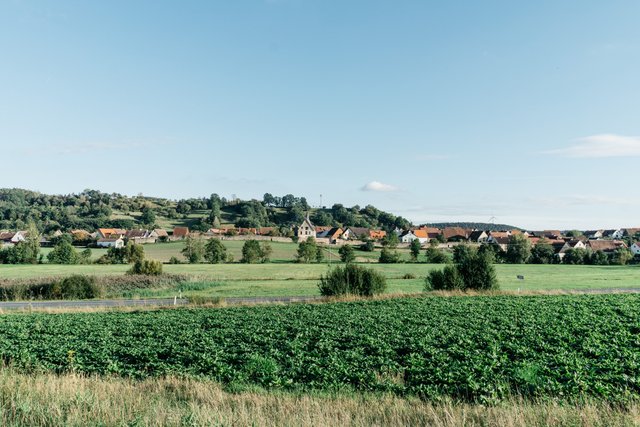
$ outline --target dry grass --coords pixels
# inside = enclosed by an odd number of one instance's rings
[[[76,426],[95,425],[116,426],[199,425],[314,426],[344,425],[349,426],[413,425],[450,426],[631,426],[640,424],[640,407],[635,405],[622,409],[596,403],[577,405],[564,405],[556,403],[528,403],[516,401],[493,407],[450,403],[429,403],[414,399],[405,399],[389,396],[358,395],[331,396],[305,395],[259,392],[227,393],[219,386],[210,382],[171,378],[138,382],[114,378],[89,378],[73,375],[56,376],[49,374],[26,375],[4,368],[0,373],[0,421],[3,426],[33,426],[56,425]]]

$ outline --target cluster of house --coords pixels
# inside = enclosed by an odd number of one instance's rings
[[[400,237],[401,241],[407,243],[417,239],[422,243],[426,243],[435,238],[448,242],[467,242],[481,244],[496,244],[501,250],[506,251],[512,235],[521,235],[525,238],[534,246],[543,239],[552,246],[556,255],[561,259],[569,249],[589,249],[593,251],[600,251],[611,254],[620,248],[627,248],[627,244],[622,239],[626,237],[634,238],[640,230],[640,228],[634,228],[603,230],[587,230],[580,237],[566,236],[561,230],[527,231],[517,230],[489,231],[464,229],[460,227],[450,227],[441,229],[426,227],[416,229],[403,232]],[[640,242],[635,242],[629,248],[635,255],[640,255]]]
[[[457,227],[439,228],[423,226],[407,230],[394,230],[401,243],[409,244],[417,239],[423,245],[435,240],[442,242],[466,242],[480,244],[494,244],[506,251],[512,235],[522,235],[534,246],[542,239],[552,245],[557,256],[562,258],[568,249],[588,249],[610,253],[629,246],[621,239],[628,237],[633,238],[640,232],[640,228],[632,228],[605,230],[588,230],[578,237],[566,236],[561,230],[529,231],[516,230],[487,231]],[[97,247],[122,247],[127,240],[137,243],[155,243],[159,241],[181,240],[188,236],[197,234],[206,238],[234,235],[273,236],[279,231],[276,227],[244,228],[228,226],[209,229],[206,233],[193,233],[186,227],[175,227],[170,233],[163,229],[137,229],[129,230],[114,228],[100,228],[93,232],[82,230],[71,230],[70,233],[75,241],[94,242]],[[330,244],[369,240],[380,241],[386,237],[387,231],[361,227],[346,227],[314,226],[307,215],[303,222],[292,230],[300,242],[312,237]],[[13,245],[27,239],[28,232],[23,231],[0,232],[0,246]],[[40,242],[42,246],[50,245],[52,238],[63,234],[59,230],[48,237],[42,237]],[[640,240],[628,247],[636,255],[640,255]]]
[[[615,252],[618,248],[627,248],[627,244],[622,239],[627,236],[632,238],[639,232],[640,228],[632,228],[609,230],[586,230],[581,237],[574,237],[566,236],[561,230],[527,231],[518,230],[488,231],[458,227],[446,227],[441,229],[434,227],[423,226],[406,230],[393,230],[398,236],[400,242],[408,244],[417,239],[421,244],[426,244],[434,240],[441,242],[464,242],[480,244],[496,244],[501,250],[506,251],[512,235],[522,235],[534,246],[543,239],[552,246],[556,255],[562,259],[569,249],[587,249],[609,253]],[[295,230],[300,241],[312,236],[319,239],[328,239],[328,243],[337,243],[341,240],[382,240],[386,235],[385,231],[366,228],[352,227],[343,228],[314,226],[308,218]],[[640,255],[640,241],[632,244],[629,248],[636,255]]]

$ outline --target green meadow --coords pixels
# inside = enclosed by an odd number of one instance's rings
[[[174,274],[184,274],[190,277],[189,281],[169,289],[145,290],[136,294],[121,295],[125,297],[144,297],[172,295],[180,291],[187,295],[230,297],[245,296],[303,296],[318,295],[317,283],[321,275],[338,262],[327,262],[317,264],[278,263],[254,264],[164,264],[164,272]],[[561,265],[495,265],[501,290],[526,292],[531,291],[580,290],[616,288],[640,288],[640,266],[583,266]],[[3,265],[0,269],[0,278],[13,279],[71,275],[76,274],[101,275],[120,275],[126,272],[128,265],[63,265],[42,264],[38,265]],[[424,279],[430,270],[442,268],[442,265],[418,263],[400,263],[396,264],[370,264],[370,267],[382,272],[388,279],[388,293],[414,293],[423,291]],[[517,278],[522,275],[523,280]]]

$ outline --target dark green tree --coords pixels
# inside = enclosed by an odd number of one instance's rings
[[[76,264],[78,261],[78,255],[74,247],[68,241],[64,240],[59,242],[47,256],[49,263],[58,264]]]
[[[379,263],[383,263],[387,264],[394,263],[398,263],[400,260],[400,256],[398,252],[394,249],[390,249],[389,247],[383,247],[379,257]]]
[[[206,244],[204,250],[204,258],[210,263],[223,263],[227,261],[227,249],[224,245],[220,239],[210,239]]]
[[[421,244],[419,240],[420,239],[413,239],[410,245],[410,252],[412,261],[416,262],[420,253],[421,249]]]
[[[528,262],[535,264],[549,264],[553,263],[554,257],[554,250],[552,246],[547,239],[541,239],[531,250],[531,256]]]
[[[185,238],[185,247],[181,251],[182,255],[186,258],[189,263],[200,263],[204,256],[204,244],[201,238],[194,237],[190,234]]]
[[[296,261],[300,263],[309,263],[313,261],[318,261],[318,253],[322,251],[318,246],[316,241],[312,236],[306,240],[299,243],[296,255]]]
[[[506,258],[507,262],[513,264],[519,264],[526,263],[529,258],[531,254],[531,246],[529,241],[527,237],[521,234],[510,235],[508,246],[507,245]]]
[[[264,256],[263,249],[258,241],[254,240],[247,240],[244,244],[242,250],[242,254],[241,263],[253,263],[264,262]]]

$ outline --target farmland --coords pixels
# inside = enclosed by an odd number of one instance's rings
[[[264,264],[190,264],[164,265],[164,272],[175,274],[184,274],[190,277],[189,283],[168,289],[160,289],[120,296],[132,297],[173,296],[182,289],[185,295],[195,295],[217,297],[276,296],[297,296],[318,295],[317,281],[329,268],[327,263],[317,264],[291,264],[268,263]],[[640,288],[640,266],[583,266],[561,265],[505,265],[495,265],[501,289],[509,291],[527,291],[580,290],[607,288]],[[70,275],[74,274],[105,275],[122,275],[130,267],[126,265],[74,265],[68,266],[48,264],[36,265],[4,265],[0,270],[0,279],[14,279]],[[382,272],[388,279],[388,293],[415,293],[423,291],[425,275],[432,269],[443,268],[440,264],[371,264],[370,267]],[[524,280],[518,280],[517,275],[524,276]],[[120,295],[109,295],[116,298]]]
[[[60,373],[69,372],[142,378],[175,375],[211,380],[229,386],[261,386],[269,389],[380,392],[431,399],[449,398],[470,402],[495,402],[518,396],[528,399],[543,397],[562,399],[589,397],[612,402],[632,401],[640,396],[637,373],[640,368],[640,296],[634,295],[503,297],[426,297],[345,303],[216,309],[188,309],[130,313],[25,314],[0,316],[0,327],[4,331],[0,344],[4,363],[20,369]]]

